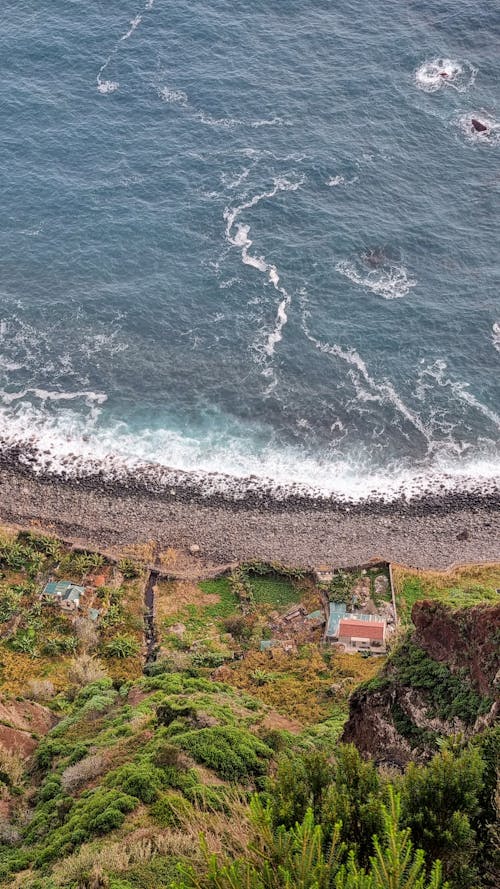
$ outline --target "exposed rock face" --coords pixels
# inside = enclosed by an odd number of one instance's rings
[[[481,606],[454,611],[436,602],[423,601],[415,605],[412,614],[415,630],[411,638],[411,646],[429,667],[442,672],[442,664],[446,669],[441,684],[438,678],[440,701],[446,707],[446,694],[454,695],[456,682],[461,681],[461,691],[469,691],[472,698],[463,714],[450,707],[445,719],[433,705],[432,689],[425,688],[418,671],[422,664],[415,663],[415,681],[412,685],[412,670],[405,669],[405,647],[400,650],[403,654],[387,663],[380,676],[355,692],[351,697],[349,718],[341,740],[354,743],[362,753],[380,762],[403,767],[411,760],[425,758],[434,752],[437,736],[461,733],[469,736],[495,722],[499,710],[498,695],[500,656],[500,606]],[[473,708],[477,705],[477,719]]]
[[[491,607],[480,606],[454,611],[437,602],[424,601],[415,603],[412,612],[412,619],[416,629],[412,641],[427,652],[430,657],[437,661],[447,663],[451,670],[466,669],[475,688],[483,695],[494,694],[495,688],[495,677],[500,665],[500,604]]]
[[[7,749],[10,753],[15,753],[26,758],[32,754],[38,745],[38,738],[44,735],[59,721],[49,709],[31,701],[14,701],[0,700],[0,745]]]
[[[409,742],[399,734],[393,722],[391,711],[392,697],[385,688],[379,691],[369,689],[356,691],[350,699],[350,714],[341,741],[354,743],[361,753],[372,758],[378,763],[393,765],[403,768],[412,758],[412,748]]]

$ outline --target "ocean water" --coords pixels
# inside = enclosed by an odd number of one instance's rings
[[[0,39],[0,195],[0,436],[5,446],[16,443],[36,449],[35,469],[72,473],[146,466],[190,472],[208,489],[264,483],[354,498],[455,487],[496,486],[500,476],[500,104],[500,38],[498,10],[490,0],[335,0],[255,0],[250,4],[224,0],[50,0],[3,0]],[[483,133],[474,129],[473,118],[488,127]]]

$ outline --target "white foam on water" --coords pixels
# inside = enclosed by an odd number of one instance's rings
[[[452,88],[461,93],[465,92],[474,84],[477,73],[477,69],[467,61],[462,62],[447,58],[439,58],[433,60],[425,61],[415,72],[415,81],[418,88],[427,92],[435,92],[444,88]]]
[[[343,175],[337,175],[328,179],[325,184],[329,187],[337,187],[343,185],[351,185],[360,180],[357,174],[350,179],[346,179]]]
[[[493,345],[496,350],[500,352],[500,321],[498,321],[493,323],[492,330],[492,339]]]
[[[401,298],[407,295],[411,288],[416,285],[416,280],[409,277],[407,271],[403,265],[399,263],[386,262],[379,267],[368,270],[366,264],[359,258],[352,260],[341,260],[336,265],[336,270],[357,285],[365,288],[387,300]]]
[[[438,359],[423,369],[421,373],[420,382],[423,376],[433,381],[431,386],[421,386],[420,393],[421,399],[423,391],[425,396],[425,390],[437,385],[441,388],[446,388],[451,396],[457,401],[463,402],[488,419],[496,430],[500,432],[500,415],[490,407],[479,400],[470,390],[470,383],[452,379],[447,372],[449,367],[444,359]]]
[[[158,94],[163,101],[172,104],[178,104],[184,106],[188,104],[188,96],[183,90],[171,89],[165,86],[158,89]]]
[[[353,370],[351,378],[362,401],[379,401],[389,404],[407,421],[418,431],[426,443],[428,454],[437,448],[432,436],[432,431],[417,413],[407,406],[391,382],[385,379],[381,381],[375,379],[370,373],[365,361],[354,348],[344,348],[337,344],[332,344],[318,340],[310,331],[307,321],[307,312],[303,308],[302,328],[307,338],[319,352],[338,358],[349,365]],[[361,380],[365,385],[359,385]]]
[[[267,127],[288,125],[280,116],[276,116],[270,119],[262,119],[254,121],[250,123],[251,128],[256,128]]]
[[[477,145],[492,147],[496,146],[500,144],[500,122],[486,112],[483,111],[475,113],[466,112],[460,115],[456,122],[458,127],[468,142]],[[483,132],[478,132],[474,127],[472,123],[473,118],[488,128]]]
[[[142,15],[138,14],[135,18],[130,21],[130,28],[125,34],[120,37],[120,41],[124,41],[130,38],[135,31],[139,26],[142,20]]]
[[[245,211],[254,207],[264,199],[271,199],[282,191],[296,191],[303,183],[303,179],[296,181],[291,181],[284,178],[275,178],[272,189],[255,195],[249,200],[235,207],[227,208],[224,212],[224,219],[226,223],[226,239],[228,243],[241,249],[242,263],[253,267],[267,276],[267,281],[282,295],[277,308],[275,322],[272,330],[266,336],[260,350],[267,359],[272,359],[277,345],[281,340],[283,335],[283,330],[288,320],[288,315],[287,311],[291,302],[291,296],[280,283],[280,277],[276,266],[266,261],[265,257],[249,253],[253,241],[249,238],[250,226],[238,221],[239,216]],[[270,378],[270,385],[267,390],[268,395],[276,386],[276,380],[268,364],[264,371],[264,375]]]
[[[106,94],[114,92],[119,89],[119,82],[115,81],[108,80],[102,81],[98,74],[97,84],[97,88],[100,93],[105,95]]]
[[[121,43],[129,39],[134,33],[140,25],[143,19],[143,13],[153,9],[155,0],[146,0],[146,3],[142,10],[131,19],[127,31],[119,37],[113,49],[105,61],[101,66],[96,77],[97,89],[100,94],[105,95],[115,92],[119,89],[119,82],[115,80],[111,80],[103,78],[104,73],[118,52]]]
[[[85,417],[65,407],[52,419],[32,405],[21,404],[18,413],[0,424],[5,431],[1,437],[2,446],[25,446],[26,456],[21,458],[35,472],[50,472],[67,477],[79,477],[103,471],[110,479],[118,479],[131,472],[167,489],[186,482],[197,483],[205,495],[221,492],[237,498],[252,490],[270,487],[278,499],[285,497],[293,485],[294,492],[312,496],[332,496],[353,501],[362,501],[375,495],[388,501],[403,493],[410,498],[439,489],[441,493],[453,490],[491,492],[500,490],[500,465],[498,460],[479,456],[469,462],[449,460],[448,456],[437,454],[431,466],[416,471],[397,463],[385,470],[376,470],[364,459],[315,459],[294,448],[274,448],[270,445],[251,451],[248,443],[252,441],[252,428],[237,438],[226,429],[207,437],[205,433],[186,436],[170,429],[144,430],[139,434],[131,432],[125,423],[116,423],[106,429],[97,427],[97,416]],[[222,464],[226,473],[219,472]]]

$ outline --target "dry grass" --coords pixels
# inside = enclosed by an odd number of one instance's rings
[[[500,588],[500,563],[488,563],[488,564],[456,566],[446,571],[441,572],[428,570],[410,569],[400,565],[393,565],[393,575],[396,586],[399,587],[400,579],[409,576],[418,576],[425,584],[441,590],[456,587],[464,588],[473,585],[480,585],[493,588]]]
[[[124,832],[132,826],[130,821],[123,826],[121,839],[113,842],[93,842],[84,845],[76,852],[54,866],[52,877],[55,885],[61,887],[78,886],[83,888],[102,885],[98,880],[104,880],[108,874],[118,875],[126,873],[133,865],[145,865],[157,856],[174,857],[182,856],[194,863],[201,860],[199,839],[202,832],[210,852],[228,854],[235,857],[246,849],[250,838],[250,829],[247,810],[244,801],[235,798],[232,802],[232,812],[231,816],[194,809],[187,820],[178,828],[139,827],[128,834]]]
[[[318,649],[309,645],[303,654],[290,654],[278,649],[273,650],[272,657],[266,652],[251,652],[241,661],[220,671],[220,679],[247,691],[253,696],[286,717],[306,725],[328,718],[331,714],[333,704],[344,703],[352,690],[361,682],[374,676],[381,668],[383,661],[379,658],[362,658],[358,655],[346,655],[332,652],[331,664],[327,666]],[[331,689],[334,684],[340,687],[332,696]]]
[[[156,619],[159,624],[166,619],[177,616],[182,620],[182,614],[189,605],[201,608],[218,603],[221,597],[216,594],[203,592],[197,584],[189,581],[173,581],[171,582],[161,582],[157,584],[155,601]]]
[[[0,645],[0,679],[2,692],[14,696],[25,694],[27,686],[34,678],[41,679],[50,679],[56,692],[66,689],[68,685],[68,670],[71,658],[67,657],[52,658],[42,657],[34,659],[25,653],[11,651],[6,645]]]

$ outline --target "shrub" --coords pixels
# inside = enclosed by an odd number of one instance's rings
[[[151,807],[150,814],[154,821],[161,827],[178,827],[192,814],[193,808],[189,801],[185,799],[182,795],[170,792],[162,795],[160,799]]]
[[[140,576],[141,571],[137,565],[132,559],[128,558],[123,558],[118,564],[118,568],[123,575],[125,579],[134,579]]]
[[[17,755],[9,751],[0,744],[0,781],[11,787],[18,787],[22,781],[24,773],[24,764],[21,758]]]
[[[390,661],[395,669],[397,681],[402,684],[425,691],[432,712],[444,719],[450,719],[456,716],[468,724],[473,724],[477,716],[488,711],[492,703],[490,698],[480,696],[472,687],[466,676],[451,672],[447,665],[433,660],[421,649],[408,641],[396,651]]]
[[[87,653],[83,653],[73,660],[70,667],[68,677],[71,683],[78,686],[84,686],[106,677],[106,673],[102,664],[97,658]]]
[[[61,545],[58,540],[48,535],[27,531],[20,531],[17,537],[18,542],[28,546],[32,550],[48,557],[53,561],[58,561],[61,554]]]
[[[28,697],[36,701],[47,701],[53,698],[55,694],[55,686],[50,680],[36,679],[30,681],[28,684]]]
[[[162,768],[168,768],[185,769],[187,766],[185,754],[181,751],[179,747],[172,743],[168,742],[162,742],[159,745],[154,755],[154,761],[156,765]]]
[[[14,637],[10,641],[10,645],[13,650],[22,653],[27,654],[34,658],[37,656],[37,652],[36,633],[33,627],[27,629],[18,631]]]
[[[235,640],[248,640],[252,634],[252,628],[243,616],[230,616],[224,620],[224,627],[226,631],[232,635]]]
[[[168,726],[174,721],[179,718],[186,719],[194,719],[196,715],[196,710],[192,705],[180,703],[174,703],[166,700],[157,707],[156,714],[158,721],[161,725]]]
[[[266,762],[272,755],[271,749],[246,729],[226,727],[211,727],[189,732],[176,736],[176,742],[199,762],[215,770],[221,778],[233,781],[238,781],[262,774],[266,771]]]
[[[93,754],[82,759],[67,767],[63,772],[61,776],[61,786],[64,791],[70,793],[93,778],[99,775],[104,771],[105,765],[103,757],[99,754]]]
[[[116,789],[99,789],[85,793],[72,807],[69,818],[59,827],[52,831],[50,841],[39,853],[35,861],[36,865],[40,867],[61,856],[61,852],[66,854],[86,840],[97,834],[105,834],[118,827],[123,823],[126,815],[137,807],[139,800]]]
[[[94,623],[86,617],[77,617],[74,624],[76,635],[83,651],[88,651],[93,649],[97,646],[98,640],[98,634]]]
[[[0,622],[4,622],[10,619],[13,615],[17,613],[21,599],[22,594],[11,588],[2,592],[0,599]]]
[[[124,659],[136,655],[140,649],[140,645],[132,638],[128,636],[118,636],[104,646],[104,653],[106,657]]]
[[[152,803],[157,799],[159,791],[164,783],[164,778],[161,770],[156,767],[149,761],[127,764],[116,770],[108,775],[106,783],[113,787],[118,787],[129,795],[135,797],[145,803]]]

